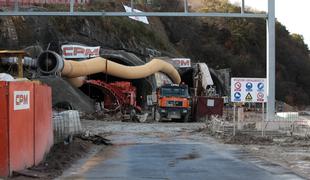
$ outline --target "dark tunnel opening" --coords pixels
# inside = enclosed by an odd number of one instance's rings
[[[194,86],[193,78],[194,76],[194,68],[187,68],[187,69],[182,71],[181,73],[180,71],[181,77],[181,79],[183,83],[187,84],[189,88],[193,88]]]
[[[218,77],[211,73],[211,76],[214,83],[214,87],[215,87],[217,93],[221,96],[222,96],[226,95],[225,88],[221,82],[218,78]]]
[[[107,109],[115,109],[117,108],[119,104],[115,103],[116,101],[117,103],[116,98],[115,96],[99,86],[93,85],[94,84],[85,83],[80,89],[88,96],[94,100],[95,102],[99,104],[102,109],[104,108]],[[101,103],[104,102],[104,105]]]
[[[188,68],[181,70],[179,70],[179,72],[181,76],[182,82],[183,82],[188,85],[189,89],[191,89],[195,88],[194,81],[195,83],[194,77],[197,70],[193,67],[189,68]],[[213,72],[214,71],[210,71],[211,77],[212,79],[214,84],[213,87],[215,87],[217,94],[220,96],[226,95],[225,87],[223,85],[221,81]],[[194,94],[192,91],[191,94]]]

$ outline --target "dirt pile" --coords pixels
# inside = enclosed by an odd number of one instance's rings
[[[285,140],[279,142],[279,145],[285,147],[310,147],[310,136],[305,137],[297,136],[291,136],[293,137],[288,137],[284,139]]]
[[[68,83],[68,82],[63,79],[59,77],[42,77],[38,79],[42,82],[47,84],[52,87],[52,96],[53,106],[54,108],[69,109],[73,109],[86,113],[94,113],[95,111],[94,103],[92,99],[90,98],[79,89],[74,87]]]
[[[306,137],[296,136],[275,138],[270,136],[263,136],[265,137],[253,135],[241,133],[238,133],[234,136],[227,136],[221,137],[224,142],[224,143],[231,144],[250,145],[275,145],[285,147],[310,147],[310,137]]]
[[[73,162],[81,158],[87,154],[91,149],[91,148],[95,146],[92,142],[88,141],[84,141],[78,138],[74,138],[72,142],[71,143],[66,145],[63,143],[55,144],[52,148],[50,152],[47,156],[46,159],[37,166],[28,169],[34,173],[36,172],[44,176],[45,177],[37,178],[38,179],[53,179],[61,175],[63,171],[64,170],[70,167]],[[33,178],[22,176],[14,176],[10,179],[31,179]]]
[[[237,144],[248,145],[252,144],[261,145],[269,145],[273,143],[273,139],[271,137],[267,137],[255,136],[247,134],[238,133],[234,136],[226,137],[224,138],[224,142],[228,144]]]

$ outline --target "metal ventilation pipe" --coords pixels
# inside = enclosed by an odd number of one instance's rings
[[[42,53],[41,53],[38,58],[37,61],[37,65],[39,72],[45,75],[56,74],[54,73],[61,72],[64,67],[64,61],[62,57],[58,54],[56,52],[50,51],[46,51]]]

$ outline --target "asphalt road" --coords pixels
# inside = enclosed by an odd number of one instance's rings
[[[179,134],[169,135],[162,133],[130,133],[123,132],[114,134],[111,138],[115,141],[116,145],[105,148],[85,159],[80,161],[65,173],[60,179],[108,179],[145,180],[149,179],[154,180],[166,179],[179,180],[204,180],[208,179],[231,180],[268,180],[279,179],[283,180],[290,179],[303,179],[288,170],[274,164],[268,163],[254,157],[248,157],[248,154],[235,147],[227,145],[223,145],[215,142],[210,138],[200,137],[179,131]]]

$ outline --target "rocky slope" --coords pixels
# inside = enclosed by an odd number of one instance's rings
[[[99,45],[104,48],[113,49],[124,49],[134,53],[141,57],[148,57],[150,50],[156,50],[157,55],[164,55],[189,57],[195,62],[205,62],[214,69],[227,68],[232,68],[232,76],[249,77],[265,77],[266,57],[266,38],[265,21],[261,19],[239,19],[217,18],[188,18],[182,17],[176,18],[164,17],[160,18],[154,17],[149,18],[150,26],[124,17],[0,17],[0,49],[18,49],[33,45],[40,45],[45,49],[59,50],[59,45],[68,42],[76,42],[91,45]],[[277,70],[276,93],[277,99],[282,100],[292,105],[306,105],[310,103],[310,66],[309,49],[303,41],[302,36],[289,34],[288,30],[279,21],[276,26],[276,66]],[[213,0],[213,3],[195,2],[195,8],[205,12],[212,11],[239,12],[239,8],[227,3],[227,0]],[[182,9],[182,4],[176,0],[160,1],[151,5],[139,4],[135,5],[140,9],[146,10],[153,9],[157,11],[178,10]],[[101,8],[95,0],[94,3],[95,7],[110,10],[123,10],[122,4],[118,1],[113,1],[106,3]]]

